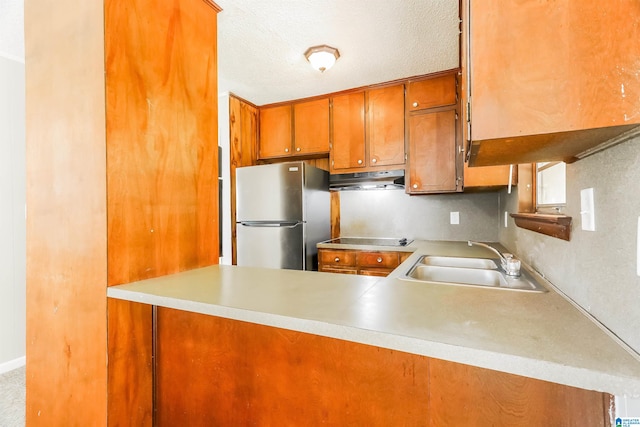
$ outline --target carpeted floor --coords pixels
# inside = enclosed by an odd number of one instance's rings
[[[2,374],[0,374],[0,427],[25,427],[25,366]]]

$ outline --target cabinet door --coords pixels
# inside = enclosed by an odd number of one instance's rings
[[[451,105],[456,103],[456,78],[455,74],[448,74],[443,76],[417,81],[410,81],[408,85],[407,96],[407,102],[409,111],[416,111],[431,108]]]
[[[456,109],[451,109],[414,115],[409,118],[409,150],[410,156],[408,193],[414,194],[440,192],[453,192],[458,190],[457,172]]]
[[[468,35],[464,42],[470,81],[465,83],[470,89],[472,138],[471,161],[477,166],[557,160],[574,160],[573,156],[623,132],[640,122],[640,65],[637,59],[640,55],[640,16],[638,1],[610,0],[605,8],[598,2],[547,1],[515,2],[492,0],[465,0],[464,14],[471,13],[464,30]]]
[[[368,153],[369,166],[405,165],[405,145],[404,140],[405,136],[404,101],[404,85],[398,85],[378,89],[374,89],[367,92],[367,126],[369,155]]]
[[[294,154],[299,155],[329,153],[329,98],[318,100],[294,104],[294,144],[295,150]]]
[[[291,155],[292,139],[292,126],[291,105],[285,105],[283,106],[261,108],[259,115],[260,119],[259,126],[259,145],[258,156],[260,159],[289,156]]]
[[[364,92],[358,92],[337,96],[332,99],[332,140],[330,156],[331,156],[331,172],[341,172],[347,169],[356,168],[363,168],[366,166],[365,157],[365,129]]]

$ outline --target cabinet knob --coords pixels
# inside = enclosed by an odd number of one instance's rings
[[[358,160],[357,162],[358,164],[362,164],[362,160]]]
[[[380,257],[378,257],[376,261],[379,263],[383,262],[382,261],[382,258]]]
[[[298,147],[297,149],[296,147],[296,151],[299,152],[302,150]]]
[[[416,189],[418,188],[418,184],[416,183],[417,184],[413,184],[413,188]]]
[[[412,106],[414,107],[418,107],[419,103],[417,102],[413,102]]]
[[[373,164],[377,163],[377,159],[375,158],[374,158],[372,159],[372,163],[375,163]]]
[[[336,262],[336,263],[340,261],[340,258],[339,257],[335,257],[334,262]]]
[[[287,154],[289,152],[289,148],[285,148],[284,152],[285,151]]]

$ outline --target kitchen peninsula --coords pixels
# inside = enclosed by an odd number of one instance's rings
[[[258,420],[300,422],[372,421],[379,426],[389,422],[420,420],[419,425],[455,424],[470,416],[486,418],[488,425],[541,425],[552,418],[558,426],[579,420],[581,425],[608,425],[610,394],[640,394],[640,362],[604,331],[548,285],[549,292],[537,293],[419,283],[397,279],[422,254],[478,257],[485,249],[466,246],[466,242],[414,241],[408,248],[415,252],[387,278],[218,265],[109,288],[110,303],[151,305],[155,307],[156,407],[161,419],[200,422],[206,419],[243,424]]]

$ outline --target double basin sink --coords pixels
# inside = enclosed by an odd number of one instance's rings
[[[406,280],[454,285],[488,287],[493,288],[537,292],[546,292],[545,288],[538,283],[527,271],[521,270],[520,276],[509,276],[498,266],[502,264],[499,259],[438,256],[424,255],[419,258],[405,275],[398,278]]]

